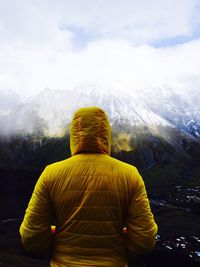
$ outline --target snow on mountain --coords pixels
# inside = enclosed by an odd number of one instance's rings
[[[195,137],[199,138],[200,130],[200,106],[184,98],[183,96],[176,93],[171,89],[154,88],[154,89],[146,93],[145,97],[146,99],[146,103],[150,108],[154,112],[172,124],[176,127],[186,132],[191,134]],[[165,94],[167,90],[167,95]]]
[[[193,106],[183,98],[172,91],[164,90],[158,90],[139,92],[129,95],[102,89],[94,86],[83,88],[77,88],[73,90],[60,90],[46,89],[35,96],[26,99],[12,98],[12,94],[3,94],[5,104],[1,106],[0,113],[0,139],[2,166],[6,164],[10,166],[14,165],[23,167],[27,160],[29,165],[34,166],[38,164],[47,158],[51,162],[59,159],[62,150],[65,156],[67,143],[64,146],[64,140],[68,140],[67,136],[63,137],[69,130],[69,125],[71,121],[73,114],[78,108],[90,106],[98,106],[105,110],[111,123],[113,135],[112,142],[112,152],[127,158],[127,162],[135,163],[142,168],[150,168],[157,163],[182,162],[186,160],[195,158],[196,161],[199,157],[200,139],[200,130],[199,111],[198,106]],[[53,146],[53,151],[52,155],[57,155],[52,160],[50,152]],[[23,156],[27,153],[28,157]]]
[[[98,106],[104,109],[107,113],[110,120],[111,124],[117,123],[118,124],[129,124],[132,126],[141,125],[139,124],[150,125],[154,125],[171,126],[171,123],[164,119],[156,113],[152,111],[152,109],[145,105],[144,99],[140,96],[134,97],[126,96],[118,94],[117,95],[94,88],[89,89],[85,90],[83,89],[75,92],[71,91],[56,91],[48,89],[45,90],[35,97],[29,100],[29,105],[37,106],[39,116],[46,121],[49,129],[49,133],[55,133],[68,124],[71,120],[73,114],[75,110],[81,107],[90,106]]]
[[[21,100],[18,96],[11,93],[6,94],[1,92],[0,123],[1,128],[0,133],[9,134],[16,132],[33,132],[41,127],[45,134],[52,136],[57,135],[62,135],[70,123],[74,111],[81,107],[92,106],[98,106],[104,109],[108,115],[111,125],[120,125],[124,127],[148,126],[149,128],[157,127],[157,129],[162,127],[177,128],[197,138],[200,138],[200,110],[197,106],[193,106],[179,95],[175,93],[167,88],[155,88],[141,92],[136,92],[131,95],[124,94],[110,90],[106,90],[95,86],[89,86],[76,89],[63,91],[50,89],[48,88],[44,90],[37,95],[25,100]]]

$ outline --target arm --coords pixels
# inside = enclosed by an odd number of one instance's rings
[[[38,180],[35,187],[27,209],[22,223],[20,227],[20,232],[22,243],[25,249],[30,253],[38,255],[43,255],[49,253],[51,249],[52,245],[51,224],[52,214],[51,210],[49,194],[47,188],[45,178],[46,168]]]
[[[134,188],[134,192],[131,199],[128,210],[127,221],[127,228],[126,243],[128,250],[130,250],[133,255],[140,255],[148,253],[152,251],[154,247],[155,243],[155,236],[157,232],[157,226],[154,220],[153,214],[152,214],[149,203],[144,183],[142,179],[136,169],[136,183]]]

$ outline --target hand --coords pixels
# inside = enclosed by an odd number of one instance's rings
[[[56,231],[56,226],[55,225],[51,225],[51,234],[54,235],[55,235]]]
[[[126,235],[128,231],[127,228],[128,227],[123,227],[123,234],[125,234]]]

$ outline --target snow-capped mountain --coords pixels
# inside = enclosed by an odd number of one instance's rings
[[[63,146],[68,138],[69,127],[74,111],[81,107],[92,106],[99,106],[105,110],[111,123],[113,135],[112,142],[112,153],[126,157],[126,161],[137,165],[143,168],[150,168],[159,162],[164,163],[194,159],[200,161],[200,113],[198,106],[194,106],[172,91],[164,90],[157,90],[133,93],[129,95],[104,89],[93,87],[62,91],[49,89],[43,90],[40,94],[26,99],[21,99],[15,96],[15,102],[10,93],[4,95],[4,100],[7,104],[2,105],[0,111],[0,154],[3,167],[6,164],[23,168],[24,164],[34,166],[46,161],[52,162],[66,156],[66,151],[67,143]],[[68,146],[67,153],[70,153]]]
[[[144,92],[140,92],[130,95],[119,93],[114,93],[110,90],[106,91],[100,88],[93,87],[87,88],[77,88],[73,90],[63,91],[48,89],[43,90],[40,94],[25,100],[20,100],[20,98],[10,93],[5,94],[0,98],[2,103],[0,110],[0,134],[8,134],[24,132],[31,133],[40,129],[48,135],[61,135],[69,123],[75,110],[81,107],[94,105],[103,108],[106,112],[112,125],[132,127],[144,125],[151,128],[160,126],[177,128],[200,139],[200,108],[193,106],[179,95],[175,94],[172,90],[165,90],[158,88]]]
[[[155,89],[150,91],[145,94],[146,105],[151,108],[152,111],[159,115],[170,123],[182,130],[191,134],[195,137],[200,138],[200,107],[198,103],[199,96],[195,101],[191,102],[191,99],[184,98],[183,96],[176,93],[171,89],[166,90],[166,88],[153,88]]]
[[[49,129],[51,133],[56,133],[56,130],[70,122],[73,114],[76,109],[85,106],[98,106],[104,109],[107,113],[110,120],[111,124],[117,123],[118,124],[129,124],[133,126],[141,124],[150,125],[160,125],[167,126],[171,125],[168,121],[164,119],[153,111],[145,104],[144,99],[140,96],[135,97],[120,95],[115,95],[115,94],[103,91],[93,88],[90,90],[83,90],[74,92],[72,91],[56,91],[48,89],[42,92],[34,98],[30,100],[30,105],[38,107],[38,112],[39,116],[47,122]]]

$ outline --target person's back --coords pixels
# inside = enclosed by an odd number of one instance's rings
[[[105,114],[101,109],[94,107],[81,109],[74,114],[70,131],[70,141],[72,157],[66,160],[47,166],[37,183],[20,229],[23,245],[30,252],[45,252],[52,249],[51,266],[109,266],[118,267],[127,265],[127,249],[136,255],[147,253],[153,249],[157,230],[149,205],[143,181],[136,168],[113,158],[109,156],[111,139],[110,127]],[[56,223],[56,232],[53,238],[50,229],[53,218]],[[123,232],[123,227],[127,227],[127,233]]]

